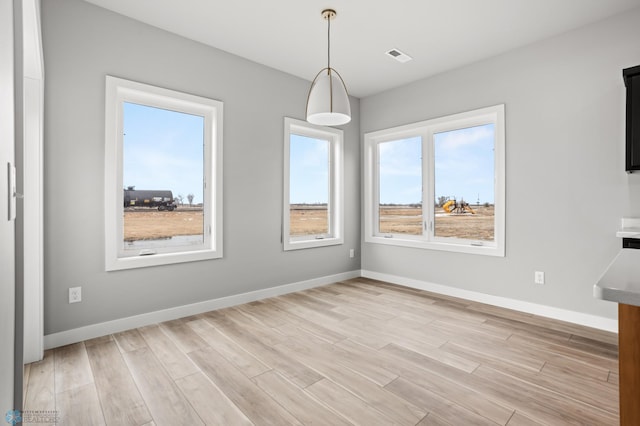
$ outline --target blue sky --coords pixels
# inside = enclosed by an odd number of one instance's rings
[[[494,123],[478,126],[435,134],[434,139],[435,163],[435,197],[441,196],[456,197],[457,201],[463,198],[470,203],[476,203],[479,199],[480,203],[494,203]]]
[[[420,203],[422,198],[422,153],[420,136],[406,139],[385,142],[378,145],[378,152],[380,173],[379,186],[380,193],[380,204],[405,204]]]
[[[203,179],[204,117],[124,102],[124,108],[123,187],[133,186],[141,190],[172,190],[174,197],[180,194],[184,196],[184,203],[188,203],[187,196],[190,193],[194,194],[193,204],[203,203]]]
[[[329,193],[329,152],[330,145],[327,140],[315,139],[298,135],[291,135],[290,144],[290,204],[299,204],[328,203]]]
[[[203,166],[204,121],[203,117],[124,102],[124,115],[123,182],[125,187],[134,186],[138,189],[172,190],[174,196],[183,195],[185,204],[188,193],[194,193],[194,204],[203,202],[203,190],[202,186]],[[493,174],[494,170],[494,124],[478,126],[439,133],[434,136],[436,197],[443,196],[464,200],[470,203],[494,202]],[[384,204],[406,204],[419,203],[422,197],[421,138],[416,137],[379,144],[380,174],[380,202]],[[329,196],[329,141],[292,134],[290,144],[290,203],[327,203]]]
[[[435,171],[435,197],[444,196],[473,203],[494,202],[494,124],[478,126],[439,133],[434,135]],[[422,169],[421,165],[422,149],[420,136],[379,144],[380,176],[380,203],[385,204],[405,204],[420,203],[422,196]]]

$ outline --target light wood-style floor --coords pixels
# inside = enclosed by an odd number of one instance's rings
[[[613,425],[618,423],[618,388],[617,335],[520,313],[362,278],[115,334],[47,351],[43,361],[26,366],[25,410],[57,412],[62,425],[286,425],[295,424],[332,425],[566,425]]]

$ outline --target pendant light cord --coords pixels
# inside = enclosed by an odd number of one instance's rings
[[[327,69],[328,67],[328,72],[330,75],[330,28],[331,16],[330,14],[327,18],[328,24],[328,31],[327,35],[328,45],[328,58],[327,63],[328,61]]]

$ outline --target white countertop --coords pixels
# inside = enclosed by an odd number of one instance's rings
[[[594,287],[593,291],[594,297],[604,300],[631,305],[640,306],[640,249],[622,249],[613,261],[607,270]]]
[[[616,236],[622,238],[640,238],[640,227],[626,227],[628,228],[619,229],[621,230],[617,231]]]
[[[617,237],[624,238],[640,238],[640,218],[621,218],[621,226],[619,230],[616,234]]]

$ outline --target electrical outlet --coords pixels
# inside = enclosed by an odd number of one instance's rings
[[[354,258],[355,254],[355,250],[354,249],[350,249],[349,252],[349,256],[350,258]]]
[[[69,303],[76,303],[81,302],[82,298],[81,291],[81,287],[72,287],[74,288],[69,288],[69,293],[68,295],[69,299]]]
[[[540,271],[535,271],[534,276],[534,280],[535,284],[538,284],[543,285],[545,282],[545,276],[544,272]]]

